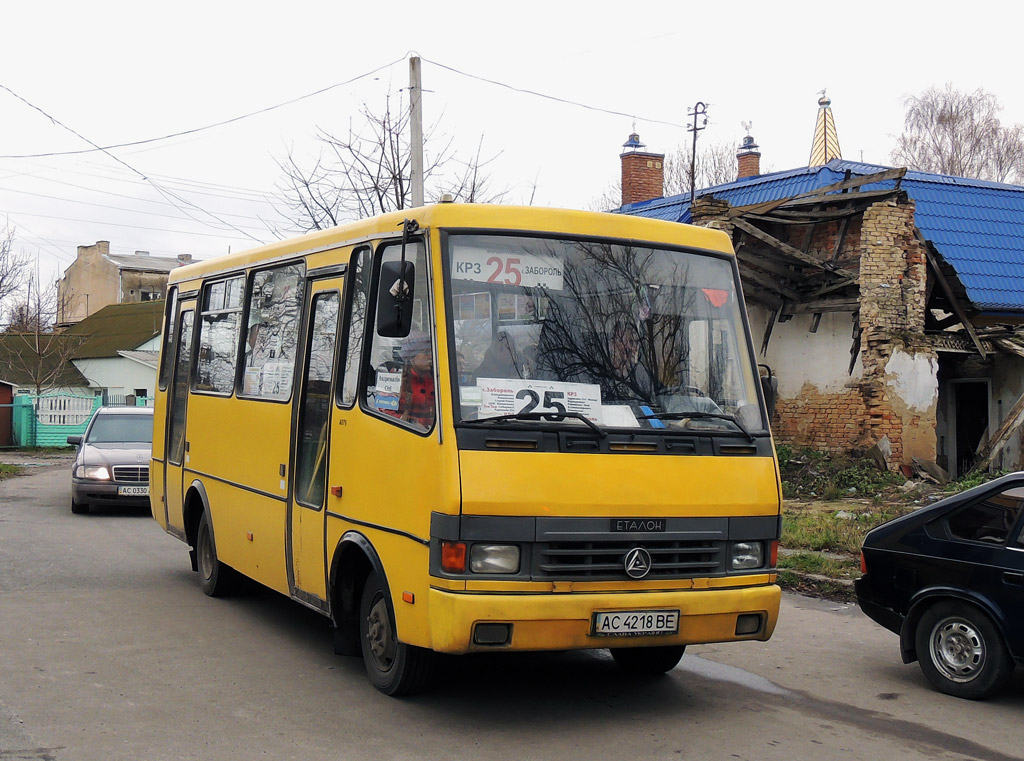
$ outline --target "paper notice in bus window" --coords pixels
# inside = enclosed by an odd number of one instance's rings
[[[491,251],[477,248],[459,247],[453,251],[452,271],[454,279],[459,280],[523,287],[541,287],[551,290],[563,290],[563,269],[561,261],[555,258],[520,252]]]
[[[596,385],[513,379],[480,378],[477,383],[480,391],[479,417],[525,413],[557,414],[561,412],[578,413],[597,424],[603,423],[600,387]]]
[[[401,391],[402,377],[401,373],[378,372],[375,393],[375,405],[377,409],[384,410],[397,411],[399,407],[399,399]]]

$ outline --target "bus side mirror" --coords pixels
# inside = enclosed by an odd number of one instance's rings
[[[760,377],[761,384],[769,419],[773,418],[778,394],[778,379],[769,366],[765,365],[758,365],[759,370],[761,370]]]
[[[401,338],[408,335],[411,328],[415,278],[415,267],[412,261],[383,262],[381,267],[377,300],[377,334],[383,337]]]

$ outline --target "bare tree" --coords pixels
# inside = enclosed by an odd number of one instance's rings
[[[737,178],[736,146],[729,143],[720,143],[712,145],[705,149],[698,144],[697,160],[695,170],[696,184],[698,190],[733,181]],[[687,195],[690,191],[690,167],[691,147],[679,147],[674,154],[666,155],[663,188],[663,196]],[[590,209],[596,211],[605,211],[619,208],[621,204],[621,182],[615,182],[588,205]]]
[[[16,252],[14,248],[15,234],[13,228],[4,228],[0,233],[0,315],[2,315],[5,303],[21,290],[28,274],[29,258],[25,252]]]
[[[1024,179],[1024,126],[1004,127],[997,116],[1003,109],[996,96],[979,88],[971,93],[962,92],[947,83],[944,89],[930,88],[920,95],[907,97],[904,101],[906,109],[904,131],[891,155],[893,163],[925,171],[986,180],[1019,182]]]
[[[84,341],[89,337],[85,335],[56,332],[54,326],[59,304],[56,283],[41,289],[37,276],[29,276],[25,297],[7,311],[9,323],[3,343],[5,362],[17,376],[30,378],[37,395],[48,389],[67,384],[73,371],[70,366],[70,361]]]
[[[409,125],[409,110],[400,102],[396,110],[388,97],[382,114],[375,113],[365,103],[358,113],[363,123],[357,128],[350,124],[347,135],[339,137],[321,129],[316,136],[321,149],[317,158],[308,164],[298,159],[291,152],[278,164],[285,175],[279,188],[287,210],[285,214],[301,232],[322,229],[344,222],[406,208],[411,204]],[[424,184],[428,198],[450,193],[454,200],[473,202],[498,202],[506,194],[489,192],[490,178],[480,170],[490,161],[481,161],[482,137],[475,158],[460,162],[455,156],[450,139],[443,141],[437,137],[436,125],[424,130]],[[448,171],[452,164],[462,167],[454,172]]]
[[[737,170],[736,145],[729,143],[718,143],[702,148],[698,143],[695,171],[695,182],[697,190],[722,184],[736,180]],[[690,174],[692,147],[681,147],[666,157],[665,166],[665,196],[688,194],[690,190]]]

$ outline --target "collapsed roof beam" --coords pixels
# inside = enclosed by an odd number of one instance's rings
[[[824,262],[810,255],[805,253],[761,230],[743,219],[736,218],[732,220],[733,225],[745,233],[782,253],[807,265],[843,276],[856,278],[855,273],[837,266],[830,262]]]
[[[906,168],[888,170],[870,175],[854,177],[828,186],[774,201],[745,207],[738,207],[730,210],[729,217],[734,218],[748,213],[765,214],[790,202],[801,199],[822,200],[833,200],[818,198],[828,195],[874,183],[892,180],[896,180],[897,189],[906,172]],[[859,196],[864,198],[864,193]]]
[[[937,282],[947,298],[954,313],[960,320],[982,359],[987,358],[987,353],[966,314],[955,297],[949,284],[937,263],[930,242],[924,239],[919,230],[915,229],[918,239],[922,242],[925,252],[927,262],[936,278]]]

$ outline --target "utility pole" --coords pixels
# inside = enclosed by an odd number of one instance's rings
[[[698,133],[704,129],[707,123],[706,110],[706,104],[702,102],[697,102],[693,108],[688,111],[688,116],[692,117],[693,123],[687,126],[687,131],[693,133],[690,174],[690,182],[691,188],[690,197],[691,215],[695,194],[695,178],[696,146]],[[702,122],[698,125],[699,120]]]
[[[420,58],[412,55],[409,59],[410,125],[411,177],[412,207],[418,207],[424,205],[423,150],[422,104],[421,100],[422,88]]]

